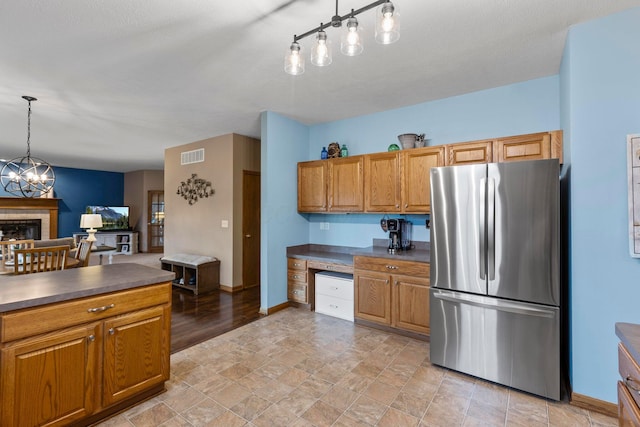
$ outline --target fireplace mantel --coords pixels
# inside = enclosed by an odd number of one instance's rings
[[[53,198],[31,198],[9,197],[0,197],[0,209],[21,210],[48,210],[50,219],[49,224],[49,238],[56,238],[58,234],[58,203],[59,199]]]

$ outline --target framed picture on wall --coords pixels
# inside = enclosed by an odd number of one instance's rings
[[[121,242],[123,243],[127,243],[129,240],[129,236],[127,235],[121,237]]]
[[[121,246],[121,252],[128,252],[129,250],[129,245],[127,244],[125,244]]]

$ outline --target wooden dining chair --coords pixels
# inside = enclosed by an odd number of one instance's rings
[[[93,242],[86,239],[81,239],[75,252],[75,258],[79,260],[80,262],[77,267],[85,267],[89,264],[90,254],[91,247]]]
[[[10,266],[14,261],[14,251],[17,249],[25,249],[34,248],[35,244],[35,240],[31,239],[25,239],[21,240],[14,240],[0,241],[0,252],[1,258],[0,262],[2,266],[7,266],[7,262]]]
[[[67,244],[63,246],[55,246],[36,248],[14,250],[14,275],[26,274],[49,271],[63,270],[65,266],[66,260],[69,255],[70,248]]]

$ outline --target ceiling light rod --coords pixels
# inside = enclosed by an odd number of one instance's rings
[[[390,0],[378,0],[357,10],[353,10],[349,13],[341,17],[338,13],[338,0],[336,0],[336,12],[329,23],[323,24],[300,35],[294,35],[293,41],[295,42],[309,36],[317,33],[318,31],[323,30],[331,26],[332,27],[338,28],[342,26],[342,21],[360,14],[375,7],[385,3]]]

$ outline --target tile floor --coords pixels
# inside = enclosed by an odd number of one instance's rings
[[[171,378],[164,393],[100,424],[101,427],[148,426],[300,426],[543,426],[617,426],[616,419],[561,403],[549,401],[431,365],[428,359],[428,343],[360,326],[324,315],[293,308],[288,308],[171,356]]]

